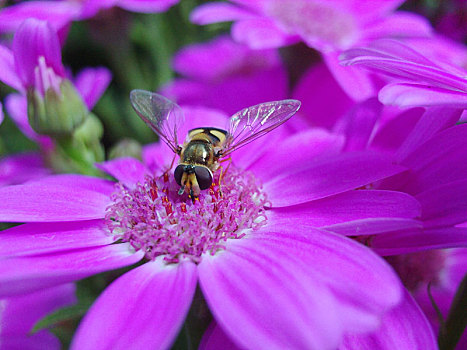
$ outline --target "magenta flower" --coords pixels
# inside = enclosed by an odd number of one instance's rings
[[[24,1],[17,4],[6,7],[0,11],[0,32],[4,32],[15,31],[20,25],[24,21],[29,18],[33,18],[50,22],[53,27],[57,30],[61,30],[73,21],[87,19],[96,15],[99,11],[108,9],[116,6],[129,11],[148,13],[165,11],[179,1],[177,0],[89,0],[84,1],[62,0],[56,1]]]
[[[233,0],[228,3],[210,3],[199,6],[192,14],[191,18],[194,23],[207,24],[225,21],[234,21],[231,31],[233,39],[256,49],[275,48],[303,41],[309,46],[321,52],[328,67],[339,83],[352,98],[359,101],[374,95],[373,84],[369,77],[358,69],[344,68],[338,64],[338,55],[343,50],[381,37],[405,37],[430,35],[431,29],[426,19],[415,14],[395,10],[403,1],[399,0],[363,2],[335,0],[331,1],[297,0],[290,1],[278,0],[261,0],[251,1]]]
[[[60,342],[51,332],[44,330],[31,334],[31,331],[35,323],[51,312],[60,308],[75,303],[76,299],[74,295],[75,289],[74,284],[64,284],[56,287],[45,289],[24,295],[11,297],[6,299],[0,300],[0,344],[2,349],[20,349],[24,350],[45,349],[55,349],[57,350],[61,348]]]
[[[234,160],[222,182],[222,198],[217,185],[203,192],[195,203],[177,194],[179,187],[166,170],[174,155],[161,143],[146,148],[144,154],[145,165],[129,157],[104,163],[99,166],[118,180],[116,186],[112,181],[77,175],[58,175],[25,184],[0,188],[0,220],[27,223],[2,232],[1,249],[4,258],[0,267],[0,296],[10,296],[83,278],[103,271],[133,264],[143,259],[144,264],[123,275],[105,290],[83,320],[73,342],[73,349],[120,346],[129,347],[166,348],[172,343],[186,315],[198,281],[214,318],[240,346],[251,348],[273,348],[296,347],[332,349],[337,347],[344,334],[369,332],[378,327],[380,317],[396,305],[400,298],[400,285],[392,270],[366,247],[350,239],[329,232],[322,228],[370,217],[384,217],[389,222],[419,216],[419,205],[413,198],[403,193],[363,189],[366,185],[401,172],[403,168],[372,152],[338,154],[341,144],[331,135],[315,138],[314,130],[300,135],[280,139],[281,147],[265,147],[275,142],[277,135],[265,136],[266,143],[254,143],[234,153]],[[181,133],[198,125],[223,126],[226,117],[208,109],[186,109],[188,117]]]
[[[40,155],[36,153],[31,152],[27,153],[19,154],[6,157],[0,160],[0,186],[19,184],[31,180],[35,180],[50,174],[50,170],[45,166]]]
[[[61,50],[57,34],[47,22],[31,19],[24,22],[15,34],[13,41],[13,46],[12,50],[0,45],[0,64],[3,68],[0,72],[0,80],[21,93],[8,96],[5,103],[6,110],[26,136],[38,142],[45,148],[50,148],[51,144],[49,137],[39,135],[32,129],[28,120],[27,99],[25,94],[34,95],[38,101],[43,99],[48,90],[59,96],[58,101],[64,100],[62,84],[69,80],[61,60]],[[111,80],[111,74],[106,68],[101,67],[83,69],[74,80],[72,87],[66,89],[67,98],[71,97],[81,100],[88,109],[92,108],[103,93]]]
[[[278,53],[274,50],[251,50],[247,46],[236,43],[227,37],[219,37],[208,43],[194,44],[184,48],[175,55],[173,65],[176,72],[184,77],[177,79],[162,89],[162,93],[181,104],[198,105],[220,109],[228,113],[232,114],[241,109],[266,101],[281,100],[287,97],[288,84],[286,71],[282,64]]]
[[[341,61],[344,65],[356,65],[368,68],[374,71],[383,73],[393,78],[379,93],[379,98],[382,103],[404,107],[431,106],[442,106],[465,109],[467,108],[467,71],[459,67],[454,66],[444,61],[437,61],[428,58],[401,42],[390,40],[379,40],[372,43],[368,47],[351,49],[342,54]]]

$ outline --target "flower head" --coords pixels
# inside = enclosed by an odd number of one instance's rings
[[[101,164],[101,168],[116,178],[118,182],[77,175],[58,175],[21,185],[1,188],[0,220],[28,223],[3,231],[0,295],[13,295],[85,277],[106,270],[133,264],[141,260],[144,264],[123,275],[105,290],[84,319],[74,339],[73,348],[85,349],[118,343],[123,346],[166,348],[172,342],[186,314],[198,280],[211,312],[224,330],[242,347],[279,347],[336,348],[345,333],[374,331],[381,315],[396,305],[400,298],[399,282],[387,265],[366,247],[350,239],[332,233],[322,228],[369,216],[383,216],[389,220],[417,215],[417,204],[410,196],[389,191],[362,191],[366,185],[404,170],[372,152],[339,155],[340,141],[329,134],[317,140],[313,131],[301,135],[284,138],[272,133],[268,143],[280,137],[282,147],[275,149],[258,142],[235,152],[233,162],[220,181],[222,196],[217,183],[211,189],[203,191],[196,202],[177,194],[177,188],[167,172],[174,155],[162,144],[150,146],[144,152],[145,165],[131,158],[118,159]],[[225,118],[209,109],[186,109],[188,123],[184,127],[224,124]],[[363,211],[358,208],[373,206],[373,210]],[[305,153],[303,144],[311,147]]]

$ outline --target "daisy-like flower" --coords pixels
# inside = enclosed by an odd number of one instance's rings
[[[5,349],[19,349],[26,350],[45,349],[61,349],[60,341],[48,330],[41,330],[31,335],[31,331],[34,325],[41,319],[48,314],[62,307],[70,305],[76,302],[75,291],[75,286],[71,284],[62,285],[45,289],[32,293],[0,300],[0,348]]]
[[[374,93],[373,83],[369,77],[358,69],[344,68],[338,64],[338,55],[343,50],[382,37],[430,36],[431,29],[426,19],[415,14],[395,10],[403,1],[399,0],[361,1],[347,1],[337,0],[327,1],[305,0],[257,0],[251,1],[233,0],[227,3],[212,3],[204,4],[195,9],[191,16],[193,22],[199,24],[207,24],[225,21],[234,21],[231,31],[233,39],[254,48],[275,48],[302,41],[311,47],[321,52],[328,67],[349,96],[358,101],[371,97]]]
[[[177,0],[82,0],[78,1],[70,0],[60,0],[56,1],[23,1],[13,5],[8,6],[0,10],[0,32],[8,32],[15,31],[23,21],[29,18],[33,18],[50,22],[55,29],[59,31],[64,28],[73,21],[87,19],[93,17],[100,11],[109,9],[116,6],[129,11],[146,13],[161,12],[165,11],[179,1]]]
[[[467,71],[461,67],[455,66],[447,62],[428,58],[401,42],[393,40],[377,40],[366,47],[350,49],[344,52],[341,57],[341,62],[345,65],[358,65],[394,78],[379,91],[379,98],[382,103],[404,107],[431,106],[443,106],[463,109],[467,109]]]
[[[197,105],[219,109],[231,114],[241,109],[266,101],[281,100],[287,97],[288,84],[286,71],[276,50],[269,49],[259,50],[252,50],[248,46],[234,42],[228,36],[221,36],[208,43],[194,44],[184,48],[175,55],[173,62],[174,70],[182,76],[166,86],[161,90],[163,94],[176,101],[180,104]]]
[[[119,278],[104,291],[82,321],[73,342],[74,349],[93,349],[100,347],[167,348],[173,341],[185,317],[198,282],[215,319],[238,345],[247,348],[294,348],[335,349],[347,333],[363,333],[377,329],[381,316],[398,304],[401,296],[399,281],[387,264],[362,244],[322,229],[331,225],[371,217],[385,217],[388,221],[419,216],[419,204],[409,195],[393,191],[364,190],[366,185],[401,172],[405,169],[372,152],[340,154],[341,139],[325,133],[312,131],[281,139],[276,148],[257,141],[235,152],[233,161],[219,185],[219,173],[215,173],[215,185],[203,192],[194,203],[184,195],[178,195],[179,186],[167,169],[174,156],[163,143],[145,148],[143,164],[129,157],[102,163],[99,167],[116,178],[117,182],[80,175],[58,175],[25,184],[0,188],[0,220],[27,223],[1,232],[0,249],[4,258],[0,267],[0,296],[10,296],[82,278],[107,270],[140,262],[145,262]],[[181,136],[190,128],[202,125],[223,128],[226,117],[209,109],[184,109],[188,117],[180,132]]]

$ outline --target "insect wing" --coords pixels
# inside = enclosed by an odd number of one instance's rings
[[[234,114],[230,119],[229,134],[226,144],[222,153],[224,157],[241,147],[258,138],[263,136],[279,126],[292,117],[297,112],[301,103],[297,100],[289,99],[287,100],[276,101],[259,104],[242,110]]]
[[[164,142],[176,153],[177,153],[179,146],[177,135],[177,131],[184,122],[184,115],[182,110],[178,105],[161,95],[143,90],[133,90],[130,94],[130,100],[133,107],[139,116],[153,131],[157,133]]]

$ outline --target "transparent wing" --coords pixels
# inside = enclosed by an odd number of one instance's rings
[[[258,138],[263,136],[274,129],[281,125],[296,113],[300,106],[300,101],[291,99],[287,100],[276,101],[259,104],[242,110],[234,114],[230,119],[229,134],[223,152],[223,156],[227,155],[239,148]]]
[[[139,116],[153,131],[157,133],[164,142],[177,154],[179,146],[177,132],[184,121],[184,115],[182,110],[178,105],[161,95],[151,92],[143,90],[133,90],[130,94],[130,100],[133,107]]]

